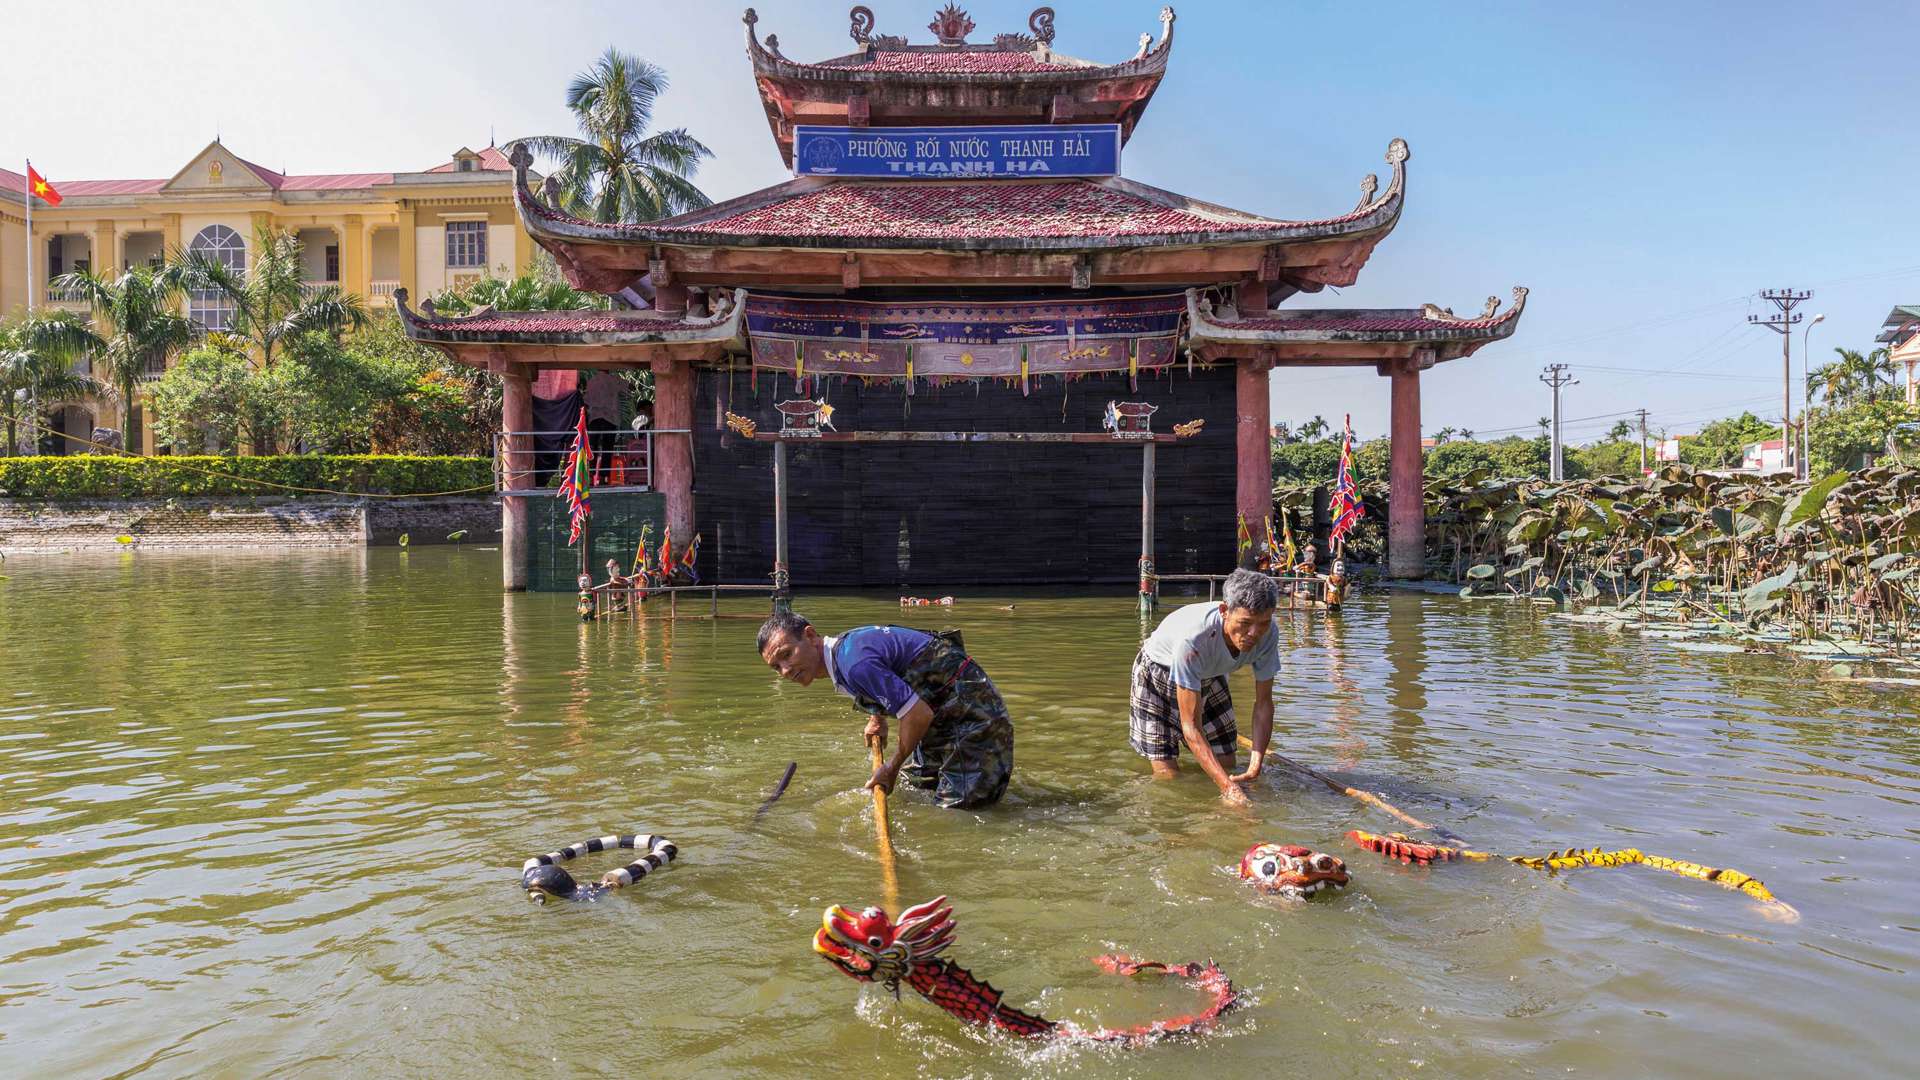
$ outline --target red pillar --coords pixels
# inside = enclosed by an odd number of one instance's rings
[[[674,533],[676,550],[689,542],[696,531],[692,489],[693,467],[690,434],[656,435],[653,440],[652,455],[653,471],[651,483],[666,496],[668,526]],[[654,427],[656,431],[690,431],[693,423],[695,372],[686,361],[662,361],[653,365],[654,397]]]
[[[1388,534],[1388,573],[1392,578],[1415,579],[1425,575],[1423,466],[1419,385],[1421,357],[1410,360],[1395,362],[1391,369],[1390,488]]]
[[[525,591],[528,579],[528,509],[526,497],[516,497],[509,494],[501,498],[502,523],[501,540],[503,586],[508,591]],[[531,380],[527,368],[520,364],[503,364],[498,369],[503,383],[503,431],[508,432],[529,432],[533,427]],[[509,491],[533,488],[533,438],[529,435],[513,435],[502,438],[500,469],[503,488]]]
[[[1268,388],[1268,364],[1256,358],[1241,358],[1236,361],[1236,512],[1256,538],[1264,538],[1263,522],[1273,512],[1270,407]],[[1252,568],[1256,553],[1249,550],[1236,553],[1240,565]]]

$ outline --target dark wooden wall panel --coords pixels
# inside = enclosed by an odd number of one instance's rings
[[[790,543],[794,586],[894,587],[924,595],[963,585],[1121,584],[1135,581],[1139,536],[1141,450],[1138,446],[923,444],[790,446]],[[1176,423],[1203,417],[1208,425],[1197,439],[1157,449],[1157,558],[1162,572],[1225,572],[1234,560],[1234,380],[1230,366],[1141,379],[1139,392],[1128,392],[1124,378],[1091,378],[1068,384],[1038,381],[1031,396],[994,382],[919,387],[910,399],[897,383],[840,382],[825,391],[838,430],[904,430],[1096,432],[1108,400],[1146,400],[1161,405],[1153,426],[1164,433]],[[704,369],[696,389],[695,504],[703,535],[702,573],[729,582],[767,581],[773,561],[772,445],[741,439],[718,424],[723,410],[750,416],[766,431],[779,428],[774,402],[797,397],[790,378],[760,374],[756,393],[745,370]]]

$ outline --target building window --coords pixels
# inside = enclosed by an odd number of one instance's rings
[[[446,265],[450,268],[484,268],[487,263],[487,223],[483,221],[453,221],[446,224]]]
[[[324,249],[325,273],[325,282],[336,282],[340,280],[339,257],[339,245],[326,245]]]
[[[457,171],[464,172],[469,172],[474,171],[475,165],[474,159],[470,158],[463,158],[459,161]]]
[[[190,243],[189,251],[196,252],[238,274],[243,274],[246,268],[246,255],[244,243],[238,233],[224,225],[211,225],[199,232]],[[189,317],[210,330],[225,331],[230,328],[235,306],[226,294],[216,289],[194,289],[189,294]]]

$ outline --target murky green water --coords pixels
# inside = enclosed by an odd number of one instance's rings
[[[1500,851],[1531,852],[1572,843],[1625,846],[1749,871],[1802,910],[1799,924],[1773,925],[1736,893],[1638,868],[1546,876],[1503,864],[1407,869],[1347,847],[1340,833],[1392,823],[1345,799],[1270,770],[1251,816],[1224,810],[1198,776],[1156,786],[1125,744],[1126,670],[1138,637],[1131,599],[994,599],[923,618],[965,628],[970,648],[1007,694],[1018,724],[1018,769],[1006,803],[978,816],[895,800],[902,902],[950,894],[961,919],[955,958],[1044,1015],[1120,1025],[1191,1006],[1190,994],[1102,976],[1085,958],[1115,948],[1164,959],[1217,958],[1252,997],[1213,1038],[1134,1051],[1030,1046],[967,1030],[910,993],[900,1003],[842,977],[809,951],[823,905],[880,901],[856,713],[827,689],[777,685],[752,654],[752,620],[580,627],[569,596],[500,596],[495,553],[428,551],[263,556],[126,554],[11,558],[0,593],[0,1075],[463,1075],[611,1073],[726,1076],[1297,1075],[1912,1075],[1920,961],[1920,744],[1914,696],[1813,679],[1813,668],[1768,658],[1678,652],[1502,606],[1407,595],[1362,597],[1339,622],[1293,621],[1275,745]],[[525,856],[609,830],[665,832],[684,853],[671,868],[598,904],[531,907],[514,886]],[[1219,869],[1259,839],[1311,842],[1345,857],[1356,876],[1347,893],[1295,909],[1256,900]],[[830,627],[902,617],[889,598],[806,598],[801,608]],[[751,811],[789,759],[800,763],[792,789],[755,829]]]

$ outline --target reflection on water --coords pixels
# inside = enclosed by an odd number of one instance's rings
[[[907,794],[893,801],[903,902],[950,894],[961,921],[953,958],[1007,990],[1009,1003],[1080,1023],[1129,1024],[1193,1006],[1190,991],[1104,977],[1086,958],[1116,948],[1167,960],[1217,958],[1252,999],[1206,1042],[1133,1051],[1030,1047],[964,1030],[925,1002],[861,989],[812,955],[807,942],[826,903],[879,901],[857,715],[833,693],[778,684],[752,653],[753,619],[579,625],[569,596],[500,596],[494,553],[429,550],[251,556],[129,554],[11,559],[0,592],[0,1051],[8,1075],[598,1073],[656,1061],[687,1075],[811,1076],[840,1061],[888,1075],[1434,1074],[1746,1075],[1762,1047],[1773,1073],[1904,1074],[1915,1048],[1920,751],[1912,696],[1814,679],[1811,668],[1769,657],[1686,653],[1507,606],[1419,596],[1362,596],[1341,618],[1283,617],[1288,666],[1277,696],[1276,747],[1498,851],[1623,845],[1754,873],[1804,913],[1798,925],[1768,924],[1738,894],[1642,869],[1541,874],[1502,864],[1406,868],[1349,848],[1339,834],[1392,821],[1276,769],[1262,775],[1252,815],[1223,810],[1198,774],[1155,785],[1125,745],[1127,668],[1139,637],[1131,597],[997,599],[906,619],[959,626],[1016,714],[1019,767],[1006,803],[984,814],[941,812]],[[681,847],[674,866],[596,904],[529,906],[514,884],[525,856],[612,830],[664,832]],[[1306,842],[1346,857],[1355,883],[1339,896],[1296,908],[1252,898],[1222,868],[1263,839]],[[830,597],[800,605],[827,627],[904,618],[889,598]],[[790,759],[800,764],[791,789],[755,827],[751,812]]]

